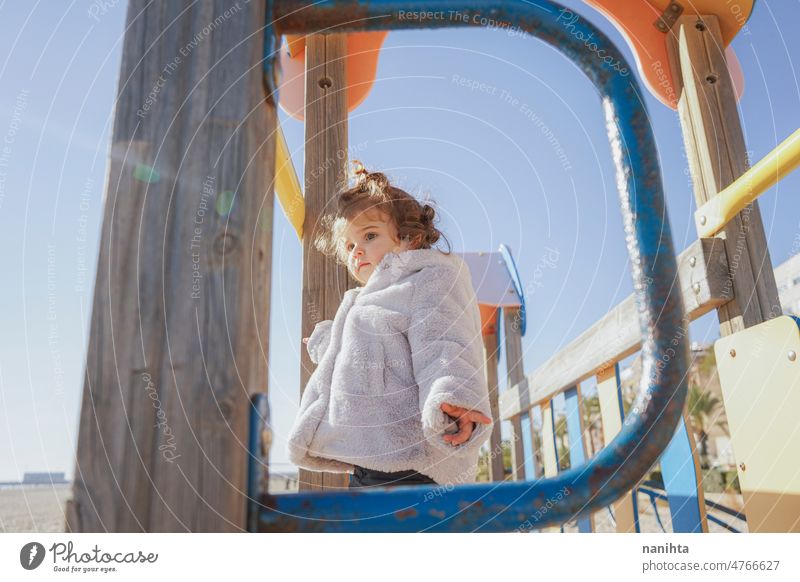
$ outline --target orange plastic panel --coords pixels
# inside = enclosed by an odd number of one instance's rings
[[[352,111],[366,99],[374,83],[380,49],[389,31],[353,33],[347,35],[347,59],[346,66],[348,111]],[[305,88],[305,36],[290,35],[284,39],[280,57],[281,78],[279,84],[279,103],[286,113],[299,120],[304,120]]]
[[[646,86],[661,102],[674,110],[677,106],[677,97],[667,52],[667,33],[660,30],[654,24],[670,4],[670,0],[584,0],[586,4],[595,8],[611,21],[625,38],[634,54],[640,74]],[[754,0],[689,0],[678,2],[684,9],[681,15],[717,15],[724,43],[726,47],[746,23],[754,4]],[[744,81],[738,61],[730,49],[727,54],[730,73],[739,96],[743,93]]]

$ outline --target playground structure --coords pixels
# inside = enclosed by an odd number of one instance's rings
[[[619,50],[589,22],[551,2],[523,3],[445,0],[424,3],[269,0],[215,13],[213,3],[176,2],[157,7],[135,0],[130,4],[112,146],[74,484],[66,525],[69,531],[523,531],[557,527],[576,519],[580,531],[592,531],[592,513],[612,506],[618,531],[638,531],[635,489],[661,496],[640,479],[660,461],[674,531],[709,531],[692,429],[685,416],[688,322],[715,309],[722,336],[716,350],[749,531],[800,531],[800,478],[792,468],[800,438],[790,430],[800,397],[798,322],[782,313],[756,197],[800,161],[798,133],[748,173],[734,81],[724,50],[752,10],[752,2],[696,2],[699,14],[676,2],[652,0],[631,11],[611,1],[592,1],[623,30],[631,17],[652,23],[632,46],[646,86],[680,114],[698,208],[699,238],[676,257],[667,221],[655,146],[637,78],[618,74],[627,64]],[[486,26],[491,22],[516,26],[559,49],[582,69],[600,91],[615,165],[635,293],[541,367],[526,377],[522,365],[523,304],[486,303],[484,333],[494,412],[512,427],[513,481],[499,483],[502,467],[491,468],[491,481],[450,488],[404,487],[381,491],[345,491],[345,476],[301,471],[299,494],[270,495],[263,490],[269,441],[267,377],[273,189],[303,242],[303,337],[319,320],[332,317],[349,282],[344,270],[323,259],[308,242],[324,206],[344,174],[347,148],[347,40],[350,33],[415,27]],[[294,48],[303,36],[305,55],[306,186],[302,195],[276,124],[279,34]],[[589,460],[583,436],[580,382],[597,377],[606,447]],[[623,416],[618,362],[639,350],[644,370],[638,394],[627,417]],[[554,439],[553,398],[565,395],[572,468],[560,471]],[[188,45],[193,55],[166,72],[171,77],[145,110],[142,105],[167,64]],[[537,406],[544,421],[542,467],[534,462],[531,418]],[[459,11],[459,20],[400,19],[399,11]],[[497,342],[506,347],[508,389],[497,395]],[[301,348],[303,387],[313,366]],[[651,76],[654,55],[667,55],[657,76]],[[586,37],[595,39],[597,50],[587,50]]]

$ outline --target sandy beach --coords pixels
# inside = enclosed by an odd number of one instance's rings
[[[71,497],[71,487],[68,483],[63,485],[17,486],[0,489],[0,532],[7,533],[14,532],[19,533],[24,532],[55,533],[64,531],[64,518],[67,500]]]

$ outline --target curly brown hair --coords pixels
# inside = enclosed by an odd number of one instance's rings
[[[422,203],[405,191],[392,185],[384,174],[379,172],[368,172],[357,160],[352,175],[355,180],[355,186],[344,185],[331,203],[333,208],[320,218],[320,226],[314,241],[315,248],[338,263],[347,266],[347,252],[344,245],[344,233],[348,222],[364,212],[369,216],[376,214],[383,214],[383,220],[390,220],[396,229],[400,241],[408,240],[411,249],[429,249],[442,238],[447,242],[448,250],[447,255],[451,252],[450,242],[434,224],[437,215],[433,207],[426,203]]]

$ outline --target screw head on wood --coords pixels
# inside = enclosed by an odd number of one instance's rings
[[[697,293],[699,293],[701,289],[701,287],[699,283],[694,283],[692,287],[694,292]]]
[[[741,462],[739,465],[740,470],[744,471],[746,470],[746,466],[744,462]]]
[[[736,356],[736,352],[735,349],[731,349],[729,352],[729,353],[731,357],[735,357]]]
[[[696,257],[692,256],[691,258],[690,256],[689,263],[692,268],[693,267],[696,265]]]
[[[790,350],[788,353],[788,359],[791,361],[795,361],[796,359],[796,353],[794,350]]]
[[[700,224],[704,226],[706,224],[707,220],[706,216],[705,215],[701,215],[700,220]]]

